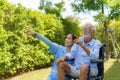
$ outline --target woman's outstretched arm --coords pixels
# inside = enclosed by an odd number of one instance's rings
[[[29,29],[25,32],[30,35],[34,35],[39,39],[41,40],[49,46],[52,46],[52,42],[47,38],[44,36],[43,36],[40,34],[36,32]]]

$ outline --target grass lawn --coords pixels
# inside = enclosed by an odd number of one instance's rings
[[[113,59],[108,60],[110,61],[105,61],[105,68],[104,72],[105,72],[104,80],[120,80],[120,60],[119,62],[115,62],[115,60]],[[5,80],[47,80],[47,77],[50,72],[51,68],[49,67],[50,68],[40,69],[42,70],[37,70],[22,74],[23,75],[16,76],[12,78],[8,79]]]
[[[47,76],[49,75],[51,68],[51,67],[43,69],[27,72],[29,73],[25,73],[21,75],[13,77],[14,78],[6,79],[7,80],[47,80]]]
[[[105,62],[105,72],[104,70],[105,73],[104,80],[120,80],[120,59],[119,62],[114,61],[116,60],[110,59],[110,60]]]

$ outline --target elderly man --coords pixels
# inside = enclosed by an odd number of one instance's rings
[[[65,74],[70,75],[74,77],[79,77],[79,80],[87,80],[89,67],[90,63],[90,59],[98,59],[99,57],[99,50],[101,46],[101,43],[97,40],[93,39],[93,35],[94,35],[96,28],[95,30],[95,26],[91,25],[93,24],[88,23],[84,25],[83,28],[83,37],[79,38],[80,39],[75,39],[75,43],[72,48],[70,53],[65,55],[65,56],[57,60],[58,72],[58,79],[61,80],[65,80]],[[91,75],[96,76],[98,73],[97,64],[91,64],[91,72],[90,70]],[[63,61],[68,60],[70,59],[74,59],[74,65],[71,65]]]

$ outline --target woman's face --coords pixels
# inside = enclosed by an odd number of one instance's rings
[[[72,35],[70,34],[68,34],[65,40],[65,46],[68,47],[72,47],[73,43],[74,43],[72,37]]]

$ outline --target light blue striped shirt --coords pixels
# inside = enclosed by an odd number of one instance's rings
[[[78,69],[80,69],[80,66],[83,64],[85,64],[92,66],[91,67],[91,69],[94,69],[97,75],[98,73],[98,71],[97,64],[92,64],[90,65],[90,61],[92,59],[98,59],[99,57],[99,52],[101,45],[100,41],[93,39],[88,43],[86,43],[84,42],[84,38],[82,37],[80,38],[79,38],[82,43],[88,48],[89,48],[90,52],[90,53],[89,57],[87,54],[81,46],[77,44],[74,44],[71,50],[71,53],[69,54],[64,54],[66,55],[70,58],[68,59],[74,59],[74,66]]]

